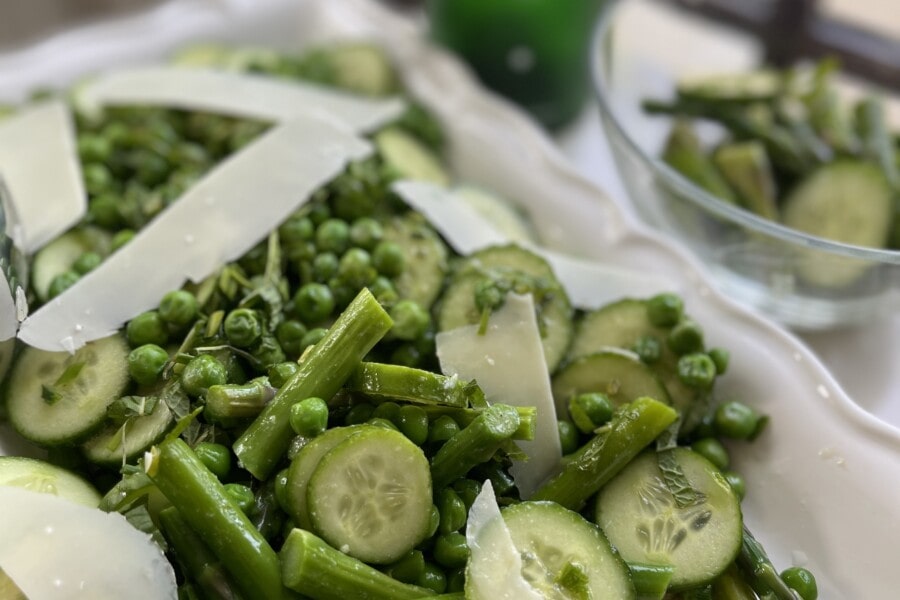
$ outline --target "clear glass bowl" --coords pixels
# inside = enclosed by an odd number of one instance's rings
[[[653,0],[608,0],[598,23],[592,52],[592,72],[603,124],[618,168],[632,202],[642,219],[686,244],[708,267],[724,292],[797,329],[816,330],[880,319],[897,307],[900,284],[900,252],[847,245],[802,233],[721,201],[690,182],[658,158],[672,120],[643,113],[641,100],[671,98],[676,81],[684,77],[721,72],[739,72],[759,65],[762,49],[753,39],[741,33],[692,16]],[[700,126],[700,136],[714,138],[718,131]]]

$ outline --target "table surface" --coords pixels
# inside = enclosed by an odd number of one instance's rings
[[[832,373],[844,389],[863,409],[900,428],[900,367],[897,363],[900,356],[900,314],[895,314],[888,325],[878,323],[823,332],[806,333],[798,332],[798,336],[808,345]],[[637,217],[637,213],[629,201],[627,193],[618,175],[612,155],[604,134],[598,107],[588,105],[576,122],[556,134],[555,139],[562,151],[583,175],[601,187],[627,212]]]

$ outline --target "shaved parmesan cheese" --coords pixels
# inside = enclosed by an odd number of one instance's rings
[[[289,120],[299,114],[314,114],[322,117],[335,119],[355,131],[369,132],[399,116],[406,106],[401,99],[373,99],[360,97],[301,82],[286,82],[263,76],[181,67],[147,67],[112,72],[84,85],[78,96],[79,105],[85,110],[92,111],[106,105],[152,105],[220,113],[233,116],[271,121]]]
[[[24,253],[32,253],[46,242],[69,228],[84,214],[87,202],[75,140],[74,127],[69,110],[61,100],[51,100],[27,107],[0,122],[0,175],[11,197],[13,215],[8,215],[7,233]]]
[[[393,188],[406,203],[423,214],[457,252],[465,255],[488,246],[518,241],[524,247],[546,259],[551,265],[557,278],[562,284],[574,306],[585,309],[597,308],[609,302],[628,296],[643,297],[666,291],[679,292],[682,286],[675,281],[655,274],[651,276],[643,272],[570,256],[520,241],[517,234],[510,236],[502,232],[490,221],[492,213],[478,210],[462,197],[439,186],[424,182],[401,181],[394,184]],[[508,229],[501,224],[508,221],[507,215],[500,223],[504,231]]]
[[[59,296],[26,319],[19,330],[19,338],[27,344],[48,350],[72,352],[86,343],[112,334],[131,318],[156,306],[166,292],[181,287],[187,278],[197,283],[228,261],[238,258],[262,239],[308,199],[312,192],[341,172],[349,161],[361,159],[371,152],[372,145],[327,121],[311,117],[298,117],[275,128],[222,163],[140,232],[125,246]]]
[[[510,404],[516,406],[535,406],[537,410],[537,423],[534,441],[517,442],[529,460],[514,463],[511,472],[524,499],[528,498],[541,482],[554,473],[559,466],[562,454],[557,425],[557,418],[539,331],[531,295],[509,294],[502,308],[491,315],[487,331],[482,335],[478,334],[479,325],[471,325],[440,333],[436,337],[436,348],[442,371],[466,380],[475,379],[484,392],[489,402]]]
[[[176,585],[174,571],[159,548],[148,535],[136,530],[119,513],[108,513],[73,503],[51,494],[38,493],[15,487],[0,487],[0,567],[28,598],[55,600],[91,599],[167,600],[176,598]]]
[[[511,241],[522,243],[534,243],[538,241],[532,226],[525,214],[506,200],[477,187],[466,185],[451,190],[452,195],[457,199],[470,206],[487,221],[491,223]]]
[[[499,509],[490,481],[486,480],[483,484],[480,492],[475,499],[469,512],[466,528],[466,537],[470,555],[467,565],[466,580],[467,597],[490,598],[497,600],[540,600],[544,597],[534,589],[522,576],[522,560]]]

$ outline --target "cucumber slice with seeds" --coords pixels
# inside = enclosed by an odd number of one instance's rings
[[[65,352],[52,352],[30,347],[24,349],[13,366],[7,392],[9,417],[14,428],[26,438],[35,443],[48,446],[78,442],[103,423],[108,406],[122,395],[129,381],[127,357],[130,350],[123,336],[114,335],[87,344],[72,354]]]
[[[368,425],[365,430],[350,436],[324,455],[310,478],[307,493],[309,515],[315,532],[334,547],[366,563],[387,564],[396,561],[420,543],[428,535],[432,505],[432,489],[429,463],[421,449],[397,431]]]
[[[561,368],[552,381],[552,390],[558,414],[564,415],[570,398],[581,393],[598,392],[606,394],[616,406],[622,405],[642,396],[648,396],[665,403],[670,403],[669,396],[664,386],[655,373],[635,356],[614,347],[608,350],[584,356]]]
[[[596,501],[596,521],[626,561],[673,566],[674,570],[670,585],[672,589],[683,589],[708,583],[724,571],[735,559],[740,549],[743,535],[743,525],[739,501],[729,484],[715,466],[697,453],[685,448],[676,448],[671,451],[696,496],[694,502],[681,506],[663,476],[656,452],[650,452],[639,456],[602,489]]]
[[[103,465],[112,466],[130,463],[162,438],[174,422],[174,415],[164,400],[158,399],[151,413],[131,418],[121,425],[109,425],[85,442],[82,448],[86,457],[92,462]]]
[[[448,249],[442,240],[420,214],[410,212],[403,216],[390,219],[384,225],[384,240],[396,243],[403,249],[405,270],[393,281],[399,297],[415,301],[424,308],[429,309],[441,292],[448,269]]]
[[[444,187],[450,184],[450,176],[442,165],[440,159],[427,147],[411,135],[396,127],[388,127],[377,133],[374,139],[378,151],[385,162],[396,170],[403,178],[431,182]]]
[[[577,513],[552,502],[527,501],[506,507],[501,512],[513,544],[521,557],[521,573],[525,581],[542,597],[559,600],[590,598],[594,600],[630,600],[636,596],[626,565],[614,551],[600,530]],[[467,600],[490,600],[507,597],[506,591],[493,582],[492,574],[510,567],[500,555],[485,557],[496,564],[468,566],[465,592]],[[476,539],[482,547],[490,547],[497,542],[485,537],[502,535],[502,529],[489,523]]]
[[[58,237],[39,250],[33,259],[30,282],[32,289],[40,301],[46,301],[50,285],[55,277],[69,270],[74,262],[85,252],[91,251],[106,257],[110,250],[111,235],[106,231],[93,227],[85,227],[72,230]]]

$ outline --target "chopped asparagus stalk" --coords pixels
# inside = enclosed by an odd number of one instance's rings
[[[642,600],[663,600],[674,571],[673,567],[666,565],[655,565],[631,562],[627,565],[630,571],[631,578],[637,593],[637,597]]]
[[[440,406],[429,406],[424,409],[430,421],[442,415],[450,416],[461,427],[466,427],[480,415],[485,410],[481,408],[460,408]],[[519,426],[511,437],[512,440],[523,441],[530,441],[534,439],[537,420],[537,408],[532,406],[515,407],[519,417]]]
[[[391,399],[398,399],[421,404],[467,407],[472,390],[470,382],[461,381],[455,377],[450,377],[419,369],[398,365],[369,362],[364,362],[356,369],[348,382],[350,389],[378,398]]]
[[[684,176],[715,196],[731,203],[737,203],[737,198],[732,190],[716,169],[709,157],[703,151],[699,141],[690,125],[685,121],[677,120],[667,140],[663,155],[663,160]]]
[[[210,386],[207,392],[204,411],[209,420],[220,421],[228,419],[256,417],[275,395],[275,389],[268,385],[260,377],[245,384],[221,384]]]

